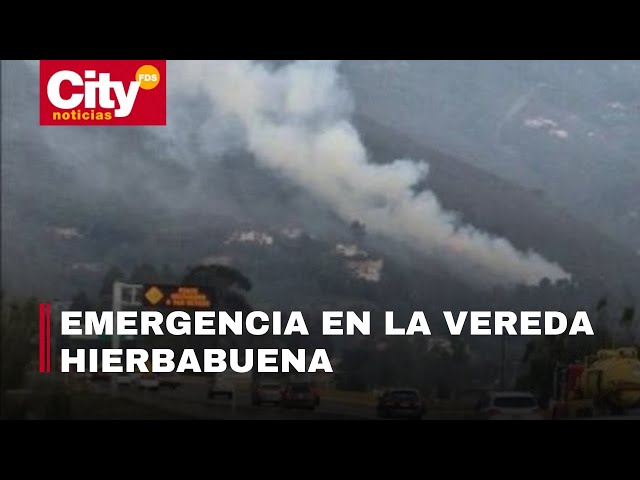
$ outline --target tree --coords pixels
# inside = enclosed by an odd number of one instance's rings
[[[635,335],[633,329],[635,317],[635,307],[629,306],[624,308],[623,312],[620,319],[620,325],[624,328],[626,335],[625,343],[632,344],[635,340]]]
[[[244,293],[249,291],[252,287],[251,281],[239,271],[229,266],[217,265],[209,265],[207,266],[197,266],[189,269],[182,280],[182,284],[204,288],[213,290],[215,310],[231,313],[238,312],[246,313],[253,310]],[[249,337],[233,338],[226,338],[216,337],[213,342],[225,341],[230,348],[237,348],[241,345],[236,344],[240,341],[253,344],[255,339],[246,340]],[[212,340],[201,337],[195,340],[203,346],[211,345]]]
[[[23,385],[26,368],[33,359],[37,357],[37,345],[33,341],[37,334],[37,321],[33,320],[38,318],[38,303],[36,299],[32,298],[22,302],[15,301],[8,304],[3,294],[0,307],[1,317],[1,328],[2,334],[1,339],[0,362],[2,386],[2,390],[17,388]]]
[[[458,337],[453,337],[451,340],[451,362],[455,365],[464,365],[468,363],[469,359],[469,354],[467,344],[462,340]]]
[[[245,292],[251,291],[252,285],[250,280],[238,270],[228,266],[218,265],[210,265],[208,266],[198,266],[190,269],[182,279],[182,284],[212,289],[215,297],[216,309],[220,311],[239,312],[249,312],[254,310],[245,296]]]
[[[603,311],[607,306],[608,302],[608,300],[606,296],[604,297],[602,297],[598,302],[596,306],[596,311],[599,312]]]
[[[354,347],[343,352],[340,376],[336,379],[338,388],[346,390],[367,391],[367,371],[372,359],[369,351],[361,347]]]
[[[118,267],[111,267],[105,274],[99,293],[100,303],[100,310],[111,310],[112,306],[113,284],[118,281],[126,281],[126,274]]]
[[[157,270],[152,265],[145,263],[137,266],[132,272],[129,279],[130,283],[135,284],[148,284],[158,282],[159,276]]]
[[[235,268],[223,265],[209,265],[207,266],[199,266],[191,268],[183,278],[182,284],[206,287],[210,287],[225,292],[237,288],[249,292],[252,288],[252,283],[247,277]]]
[[[117,281],[125,281],[126,277],[125,273],[119,268],[114,266],[112,267],[106,272],[101,285],[100,292],[99,291],[100,296],[111,296],[113,289],[113,284]]]
[[[176,275],[169,265],[165,264],[164,264],[160,272],[160,280],[161,282],[170,284],[176,281]]]
[[[605,325],[594,328],[594,336],[590,337],[576,336],[549,336],[530,341],[527,345],[522,361],[523,374],[518,380],[517,388],[529,390],[538,394],[543,401],[547,400],[551,396],[553,388],[553,372],[558,364],[565,365],[572,362],[579,361],[601,349],[611,345],[612,335]]]
[[[635,317],[635,308],[631,306],[624,308],[621,318],[621,325],[628,328],[632,325]]]
[[[87,295],[84,291],[80,291],[75,294],[71,301],[70,310],[73,311],[87,311],[92,310],[91,302]]]
[[[252,311],[252,307],[247,300],[243,295],[236,291],[232,290],[225,293],[224,298],[224,304],[225,308],[231,311],[235,312],[239,312],[248,313]]]

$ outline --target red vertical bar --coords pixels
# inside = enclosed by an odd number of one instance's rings
[[[44,304],[40,304],[39,325],[39,369],[40,373],[44,373],[45,369],[45,364],[44,360],[45,352],[45,333]]]
[[[47,342],[46,347],[46,370],[48,374],[51,370],[51,338],[51,305],[47,303],[46,308],[46,326],[47,334],[46,338]]]

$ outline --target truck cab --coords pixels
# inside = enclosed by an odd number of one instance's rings
[[[604,349],[589,357],[583,362],[557,367],[555,372],[554,387],[554,401],[553,418],[592,417],[606,415],[622,415],[629,410],[640,407],[640,362],[637,357],[637,349],[631,348]]]

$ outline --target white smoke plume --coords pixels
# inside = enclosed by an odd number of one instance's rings
[[[251,61],[169,62],[168,81],[169,113],[179,106],[181,97],[192,95],[206,95],[202,99],[211,101],[216,121],[235,122],[241,129],[245,146],[263,166],[275,171],[308,190],[332,207],[338,215],[347,221],[362,221],[369,231],[400,240],[425,253],[450,257],[470,270],[481,269],[489,283],[510,285],[520,283],[534,286],[546,277],[552,281],[571,278],[558,264],[550,262],[535,252],[519,252],[508,240],[490,235],[469,225],[458,225],[455,213],[444,211],[434,193],[428,190],[416,191],[415,186],[427,178],[428,166],[425,162],[408,159],[399,159],[384,165],[370,163],[366,149],[350,120],[352,100],[338,72],[338,63],[331,61],[298,61],[277,67]],[[170,122],[168,129],[169,134],[182,126]]]

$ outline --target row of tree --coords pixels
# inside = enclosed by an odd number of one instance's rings
[[[427,389],[439,386],[438,391],[467,387],[477,380],[486,380],[500,367],[495,345],[486,346],[492,369],[480,373],[467,352],[472,339],[454,339],[449,349],[434,348],[427,341],[410,341],[406,339],[390,339],[383,349],[375,342],[334,344],[321,337],[315,321],[315,313],[312,308],[305,316],[314,338],[304,339],[306,344],[293,337],[284,340],[296,348],[309,348],[313,345],[341,354],[339,385],[347,389],[368,389],[374,386],[404,383]],[[518,387],[536,392],[543,397],[550,394],[553,369],[557,362],[567,362],[582,358],[600,348],[636,344],[635,329],[636,310],[630,306],[623,308],[619,318],[610,318],[620,312],[604,297],[594,308],[597,315],[594,324],[596,335],[592,337],[542,337],[528,343],[521,363]],[[251,280],[237,269],[221,265],[190,267],[180,276],[166,267],[158,269],[148,264],[137,265],[129,274],[118,268],[111,268],[105,276],[100,289],[91,295],[81,291],[74,296],[71,310],[110,310],[113,282],[120,281],[136,284],[171,283],[209,287],[216,291],[216,309],[247,312],[253,309],[247,298],[253,287]],[[1,305],[2,325],[2,372],[3,388],[14,388],[23,382],[25,365],[37,358],[37,330],[38,300],[34,299],[8,302],[3,296]],[[521,303],[518,309],[526,309],[541,290],[552,290],[553,286],[545,284],[533,289],[520,289],[516,295]],[[494,292],[494,299],[503,298],[503,292]],[[266,341],[282,342],[284,339],[260,339]],[[560,290],[574,289],[569,285],[562,285]],[[403,305],[409,310],[417,306],[407,304]],[[478,379],[484,373],[486,378]]]

